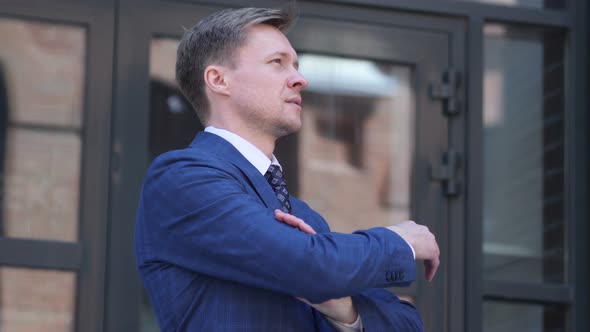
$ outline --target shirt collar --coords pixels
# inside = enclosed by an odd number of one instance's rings
[[[208,126],[203,131],[219,136],[229,142],[263,175],[266,173],[270,165],[276,165],[283,169],[273,153],[271,160],[259,149],[248,141],[237,135],[226,130],[217,128],[212,126]]]

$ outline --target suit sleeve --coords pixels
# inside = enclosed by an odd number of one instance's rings
[[[352,296],[353,303],[362,320],[363,331],[367,332],[378,331],[421,332],[423,332],[423,323],[417,309],[411,304],[405,301],[399,299],[396,295],[389,291],[384,289],[373,288]],[[298,204],[302,204],[303,208],[307,210],[309,220],[313,223],[314,229],[319,232],[330,232],[330,228],[326,221],[317,213],[310,208],[304,203],[299,200]],[[319,312],[317,320],[326,319]],[[399,244],[409,246],[405,241]]]
[[[393,232],[381,227],[356,232],[352,234],[327,233],[308,235],[275,220],[273,211],[267,207],[236,178],[237,174],[210,162],[189,159],[182,162],[161,160],[149,172],[142,191],[136,226],[136,253],[140,270],[154,268],[154,263],[163,262],[187,270],[230,281],[304,298],[316,303],[331,299],[359,293],[366,289],[405,285],[415,278],[415,265],[409,247],[398,245],[403,239]]]
[[[370,289],[352,297],[353,303],[362,319],[364,332],[380,331],[417,332],[424,332],[423,325],[420,315],[417,310],[411,303],[401,300],[390,291],[383,289]]]

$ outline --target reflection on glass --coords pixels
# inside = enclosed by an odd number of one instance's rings
[[[175,80],[175,74],[176,52],[179,41],[175,39],[163,38],[155,38],[151,40],[150,59],[150,123],[149,146],[150,155],[152,159],[166,151],[183,148],[189,145],[198,131],[203,129],[193,108],[180,91]]]
[[[452,0],[455,1],[467,1],[499,5],[508,6],[515,6],[532,8],[549,9],[561,9],[565,8],[566,4],[566,0]]]
[[[300,161],[298,165],[298,195],[326,218],[335,231],[346,232],[378,226],[390,225],[409,218],[410,210],[411,171],[414,140],[414,117],[409,68],[370,61],[309,54],[301,54],[299,60],[302,74],[309,81],[309,86],[303,93],[303,127],[298,139]]]
[[[553,31],[516,29],[498,25],[488,25],[486,29],[485,48],[484,137],[484,207],[483,211],[484,243],[484,278],[489,279],[516,280],[528,282],[563,282],[565,273],[564,254],[565,233],[564,227],[564,42],[562,33]]]
[[[34,22],[7,18],[0,18],[0,84],[0,188],[2,195],[0,221],[0,235],[10,237],[76,241],[78,237],[78,215],[82,114],[84,98],[85,32],[83,28]]]
[[[61,332],[74,331],[74,316],[76,280],[76,275],[72,272],[65,272],[12,268],[0,268],[0,331],[15,332],[44,331]]]
[[[50,239],[76,241],[78,235],[78,218],[80,147],[80,141],[78,137],[68,133],[40,131],[16,128],[10,128],[7,133],[7,142],[4,185],[5,191],[4,221],[3,230],[4,234],[13,237]]]
[[[485,301],[483,307],[483,332],[557,332],[566,331],[566,315],[563,307],[552,305],[530,304],[519,304],[494,301]]]
[[[81,28],[4,18],[0,18],[0,39],[2,46],[0,50],[0,64],[8,89],[10,110],[8,116],[11,122],[31,124],[42,124],[77,128],[81,128],[84,82],[85,48],[85,31]]]

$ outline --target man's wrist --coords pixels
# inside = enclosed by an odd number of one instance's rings
[[[359,314],[357,314],[357,317],[355,321],[349,324],[341,322],[331,317],[327,316],[325,316],[328,321],[340,332],[358,332],[362,331],[362,327],[363,327],[361,318]]]
[[[318,311],[331,322],[338,323],[343,326],[354,324],[358,321],[359,315],[355,307],[351,297],[343,297],[345,298],[334,299],[318,304],[312,304],[304,300],[304,302],[309,304]]]
[[[414,260],[416,260],[416,255],[415,251],[413,247],[409,242],[404,239],[404,240],[410,248],[412,252]]]

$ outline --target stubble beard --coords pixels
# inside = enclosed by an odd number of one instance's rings
[[[299,132],[301,128],[301,119],[299,119],[296,123],[295,120],[288,119],[289,121],[286,119],[282,121],[279,121],[274,127],[273,125],[274,131],[273,135],[276,139],[292,134]]]
[[[282,107],[280,109],[268,112],[262,111],[260,109],[247,111],[247,119],[251,129],[263,135],[272,137],[276,140],[277,139],[297,132],[301,129],[302,123],[300,114],[298,119],[291,118],[286,113],[289,111]],[[264,115],[269,114],[278,114],[282,116],[270,118]]]

